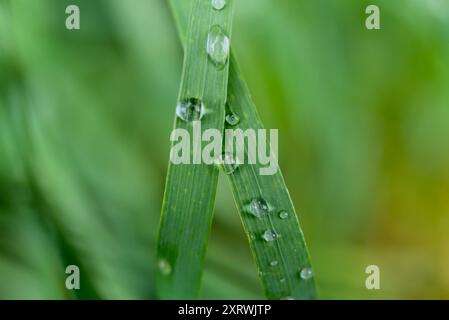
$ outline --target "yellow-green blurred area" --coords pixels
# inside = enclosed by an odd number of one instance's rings
[[[279,129],[279,162],[303,227],[313,263],[320,298],[347,299],[449,298],[449,2],[445,0],[245,0],[237,2],[232,45],[265,127]],[[58,298],[154,299],[155,242],[169,156],[170,138],[184,53],[166,0],[0,0],[0,298]],[[256,270],[226,178],[219,183],[214,223],[207,255],[201,297],[207,299],[240,299],[264,298]],[[381,31],[365,29],[365,8],[376,3],[381,9]],[[78,264],[81,272],[81,290],[70,291],[65,288],[65,267]],[[81,30],[65,29],[65,9],[68,4],[77,4],[81,12]],[[365,289],[366,266],[378,265],[381,272],[381,290]]]

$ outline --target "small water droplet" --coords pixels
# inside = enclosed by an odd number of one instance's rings
[[[251,233],[250,235],[250,239],[254,240],[256,237],[255,235]]]
[[[266,215],[270,213],[271,209],[269,203],[263,199],[261,198],[255,198],[249,203],[247,207],[247,211],[254,216],[258,218],[261,218]]]
[[[237,162],[231,153],[223,153],[223,154],[219,156],[215,163],[225,174],[229,175],[234,173],[238,167],[238,163]]]
[[[286,282],[286,278],[281,278],[280,281],[281,283],[285,283]]]
[[[287,219],[289,217],[289,213],[286,211],[281,211],[279,214],[280,219]]]
[[[178,102],[176,109],[176,115],[184,121],[189,122],[201,120],[204,114],[204,105],[200,99],[193,98],[189,98]]]
[[[305,280],[308,280],[312,278],[313,276],[313,272],[311,268],[305,268],[301,269],[300,273],[300,277]]]
[[[230,126],[234,126],[238,124],[240,122],[240,118],[234,113],[230,113],[226,115],[226,121]]]
[[[278,261],[276,260],[274,260],[270,262],[270,264],[273,268],[274,267],[278,265]]]
[[[212,7],[216,10],[222,10],[226,5],[226,0],[212,0]]]
[[[212,62],[219,68],[223,68],[226,64],[228,60],[230,49],[230,40],[225,34],[221,27],[217,25],[211,27],[208,35],[207,44],[207,52]]]
[[[259,277],[263,277],[264,276],[264,272],[260,271],[259,271],[258,275],[259,273]]]
[[[287,297],[283,297],[279,300],[296,300],[294,298],[290,296],[285,296]]]
[[[158,265],[160,272],[164,275],[168,275],[172,272],[172,268],[170,264],[167,260],[163,259],[161,259],[158,261]]]
[[[274,231],[270,230],[266,230],[263,234],[262,237],[265,241],[270,242],[275,240],[279,237],[278,236]]]

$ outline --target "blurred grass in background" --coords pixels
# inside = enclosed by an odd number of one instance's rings
[[[333,0],[244,0],[237,4],[233,46],[266,127],[280,129],[280,164],[301,219],[312,258],[321,298],[449,298],[449,3],[444,0],[349,1]],[[181,72],[182,50],[166,1],[160,0],[0,0],[0,298],[124,298],[155,299],[153,274],[156,233],[169,154],[169,141]],[[216,211],[202,293],[203,298],[263,298],[256,271],[226,180],[220,180]],[[367,31],[364,26],[366,5],[374,3],[381,7],[382,31]],[[81,291],[68,291],[65,287],[65,265],[76,264],[81,268]],[[381,268],[381,291],[365,290],[365,267],[374,263]],[[65,7],[73,3],[81,8],[81,31],[65,30]]]

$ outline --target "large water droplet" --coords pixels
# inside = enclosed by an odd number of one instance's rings
[[[305,280],[308,280],[312,278],[313,276],[313,272],[311,268],[305,268],[301,269],[300,273],[300,277]]]
[[[201,120],[204,114],[204,105],[200,99],[193,98],[189,98],[178,102],[176,109],[176,113],[179,118],[187,122],[189,122]]]
[[[215,25],[211,27],[208,35],[207,44],[207,52],[211,60],[217,67],[221,69],[225,66],[228,60],[230,49],[230,40],[225,34],[220,26]]]
[[[270,266],[274,267],[278,265],[278,261],[276,260],[274,260],[270,262]]]
[[[287,219],[289,217],[289,213],[286,211],[281,211],[279,214],[280,219]]]
[[[212,7],[216,10],[222,10],[226,5],[226,0],[212,0]]]
[[[238,163],[237,162],[231,153],[222,153],[216,161],[216,165],[221,169],[222,169],[225,174],[229,175],[235,172],[238,167]]]
[[[234,126],[238,124],[240,122],[240,118],[234,113],[230,113],[226,115],[226,121],[230,126]]]
[[[278,238],[278,234],[272,230],[267,230],[263,233],[262,237],[265,241],[270,242],[276,240]]]
[[[270,213],[271,208],[268,202],[261,198],[255,198],[248,204],[247,209],[248,212],[258,218],[261,218],[266,215]]]
[[[168,275],[172,272],[172,268],[170,264],[167,260],[163,259],[161,259],[158,261],[158,265],[160,272],[164,275]]]

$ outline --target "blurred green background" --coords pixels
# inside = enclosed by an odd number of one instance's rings
[[[243,0],[237,3],[232,45],[266,127],[280,129],[280,164],[300,217],[313,262],[320,298],[449,299],[449,2],[445,0]],[[182,50],[166,0],[0,0],[0,298],[53,298],[156,299],[153,274],[156,235],[169,156],[169,141],[181,72]],[[218,192],[215,217],[203,281],[202,298],[264,298],[251,255],[226,179],[221,178]],[[381,31],[368,31],[365,27],[365,7],[372,3],[381,6]],[[68,291],[65,287],[65,265],[76,264],[81,268],[81,291]],[[65,30],[65,7],[76,3],[81,9],[81,31]],[[381,268],[381,290],[372,291],[365,289],[365,267],[374,263]]]

